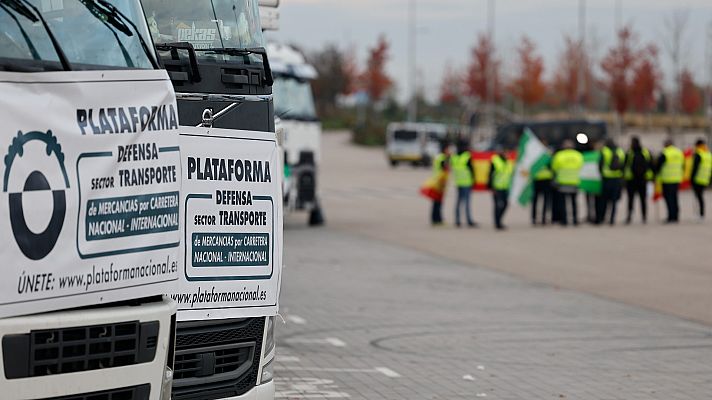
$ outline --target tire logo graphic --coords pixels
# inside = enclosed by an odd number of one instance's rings
[[[16,159],[32,151],[33,166],[47,168],[60,168],[64,181],[64,188],[52,188],[45,174],[39,170],[34,170],[25,177],[22,188],[12,188],[22,190],[9,192],[9,201],[10,221],[15,241],[24,255],[33,260],[41,260],[49,254],[55,246],[63,226],[66,214],[66,189],[69,189],[69,182],[64,164],[64,156],[55,136],[50,129],[46,132],[35,131],[24,134],[20,131],[13,140],[4,159],[5,167],[3,186],[3,192],[8,193],[8,186],[12,173],[12,167]],[[32,204],[36,208],[51,207],[52,211],[50,219],[45,230],[38,233],[33,232],[28,226],[23,201],[23,193],[51,190],[52,198],[52,204]],[[26,144],[39,141],[44,145],[44,152],[37,154],[37,146],[32,146],[33,150],[24,148]],[[22,177],[17,176],[15,180],[22,181]],[[54,158],[57,162],[50,162]]]

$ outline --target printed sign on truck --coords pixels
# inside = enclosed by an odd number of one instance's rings
[[[0,256],[4,275],[0,282],[0,318],[132,299],[165,293],[175,287],[178,269],[179,223],[181,176],[180,152],[177,143],[177,110],[174,92],[165,71],[88,71],[22,74],[0,72],[0,137],[2,192],[0,196]]]
[[[185,320],[238,318],[277,314],[282,260],[282,210],[280,154],[274,133],[218,129],[180,127],[180,142],[183,171],[182,213],[181,217],[182,231],[179,292],[170,294],[178,303],[178,320]]]

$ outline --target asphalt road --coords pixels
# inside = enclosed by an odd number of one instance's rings
[[[430,202],[418,195],[419,186],[429,176],[429,171],[405,166],[393,169],[388,166],[382,149],[363,148],[351,145],[347,133],[324,134],[323,143],[324,150],[321,183],[326,215],[330,228],[400,245],[460,262],[500,271],[532,281],[585,292],[702,322],[712,324],[712,215],[703,224],[697,219],[692,193],[686,192],[681,195],[682,223],[678,226],[664,226],[660,223],[665,216],[665,205],[659,202],[650,206],[651,222],[647,225],[639,224],[640,218],[636,213],[633,225],[569,228],[534,228],[530,226],[529,210],[512,204],[504,220],[510,229],[505,232],[494,232],[491,194],[475,193],[473,201],[474,217],[483,227],[476,230],[462,230],[452,227],[454,193],[449,192],[443,209],[449,227],[433,229],[429,225]],[[621,201],[618,214],[620,222],[625,218],[624,205]],[[712,210],[712,191],[707,191],[708,208]]]
[[[712,399],[712,259],[710,247],[712,224],[694,222],[691,199],[684,195],[683,224],[672,228],[655,223],[626,227],[530,228],[526,210],[511,209],[508,232],[496,232],[491,226],[490,198],[483,194],[475,197],[475,216],[484,226],[478,230],[428,227],[428,203],[416,194],[428,171],[406,168],[390,169],[381,151],[351,146],[344,134],[325,135],[322,182],[327,227],[307,229],[304,214],[289,215],[285,229],[285,266],[280,311],[286,322],[277,326],[277,397],[285,399],[477,399]]]

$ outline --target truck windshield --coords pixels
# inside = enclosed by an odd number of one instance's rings
[[[273,89],[273,94],[275,109],[275,114],[284,119],[291,119],[309,121],[315,121],[317,118],[310,82],[290,77],[281,77],[279,76],[275,78]]]
[[[261,28],[257,0],[142,0],[144,5],[150,30],[156,44],[183,42],[190,42],[196,50],[223,49],[244,49],[264,47],[264,41]],[[210,53],[209,58],[215,58],[215,53]],[[223,54],[224,58],[230,58],[228,54]],[[205,52],[199,57],[206,57]]]
[[[50,39],[48,31],[35,13],[33,6],[39,11],[46,22],[58,45],[73,69],[131,68],[154,69],[154,62],[146,49],[150,48],[149,33],[139,0],[116,0],[109,3],[97,0],[0,0],[0,69],[13,69],[7,65],[42,68],[46,70],[61,69],[59,64],[60,58],[57,50]]]

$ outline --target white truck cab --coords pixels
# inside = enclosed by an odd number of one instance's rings
[[[270,60],[265,48],[257,0],[142,0],[162,66],[167,70],[176,91],[179,120],[179,143],[184,174],[181,199],[180,283],[171,296],[178,303],[173,400],[272,400],[275,392],[273,377],[274,343],[274,318],[277,314],[282,262],[282,186],[281,155],[276,138]]]
[[[285,196],[287,208],[292,211],[305,210],[310,213],[309,221],[311,225],[320,225],[323,221],[318,192],[318,176],[321,154],[321,123],[317,115],[310,82],[317,77],[317,70],[308,63],[301,52],[292,46],[269,42],[267,48],[274,78],[274,94],[275,114],[279,118],[284,134],[283,139],[284,159],[290,182],[289,189]]]
[[[0,256],[3,266],[3,278],[0,282],[0,398],[16,400],[120,399],[133,400],[169,400],[171,392],[176,305],[163,294],[173,291],[178,277],[178,210],[180,158],[175,148],[178,136],[175,94],[166,73],[158,68],[144,14],[139,0],[95,1],[0,0],[0,135],[2,192],[0,196]]]

